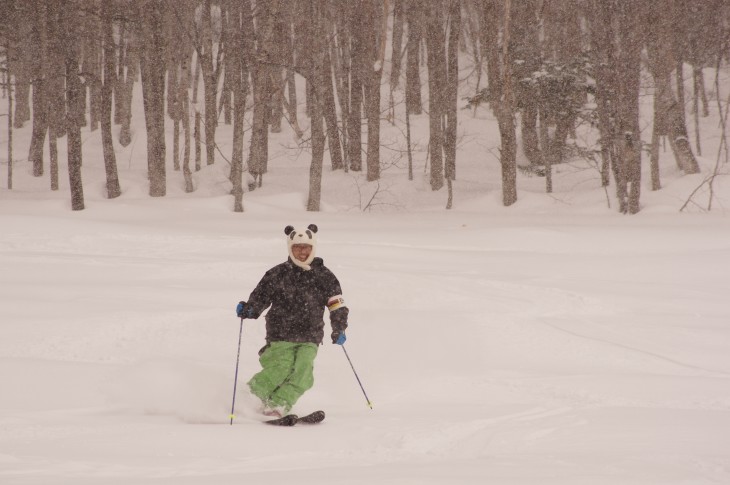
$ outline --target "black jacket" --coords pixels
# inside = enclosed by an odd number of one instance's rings
[[[324,309],[330,305],[330,323],[334,334],[341,332],[347,328],[348,309],[342,299],[342,292],[339,282],[333,273],[325,267],[321,258],[315,258],[310,265],[311,269],[307,271],[294,264],[290,259],[268,270],[249,297],[247,304],[253,318],[257,318],[271,305],[266,317],[267,343],[277,341],[322,343],[324,332]]]

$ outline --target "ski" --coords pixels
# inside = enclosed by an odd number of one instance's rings
[[[298,423],[309,424],[316,424],[322,422],[325,417],[325,412],[320,410],[301,417],[293,414],[287,415],[280,418],[264,421],[265,424],[280,426],[293,426]]]
[[[322,422],[325,418],[325,411],[319,410],[298,418],[298,423],[311,424],[316,424]]]
[[[265,424],[273,425],[278,426],[292,426],[296,424],[299,419],[297,415],[289,414],[291,415],[286,415],[280,418],[273,419],[264,421]]]

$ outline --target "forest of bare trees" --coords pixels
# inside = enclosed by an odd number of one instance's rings
[[[363,172],[368,182],[381,178],[381,125],[390,121],[404,124],[403,134],[410,134],[410,117],[426,115],[429,121],[428,174],[432,191],[447,188],[450,208],[458,166],[457,117],[483,104],[491,110],[499,126],[503,205],[516,203],[518,167],[545,177],[545,191],[552,191],[553,168],[572,157],[589,157],[600,167],[601,183],[615,192],[621,213],[639,212],[642,162],[651,164],[651,189],[661,189],[658,155],[661,141],[666,139],[681,171],[698,173],[699,139],[690,141],[685,107],[690,106],[696,116],[707,116],[710,109],[723,109],[722,101],[711,107],[705,90],[715,81],[703,77],[703,68],[727,66],[730,49],[730,1],[625,0],[2,0],[0,10],[0,55],[3,97],[8,107],[7,188],[13,189],[13,159],[28,159],[36,177],[50,176],[50,190],[58,190],[58,137],[67,137],[67,160],[73,210],[84,209],[80,129],[100,130],[108,198],[121,195],[114,144],[129,145],[132,103],[143,103],[150,197],[166,196],[168,162],[183,174],[188,192],[194,190],[191,174],[202,166],[229,160],[234,210],[242,213],[246,171],[260,187],[268,171],[269,135],[287,125],[311,150],[308,210],[319,211],[324,170]],[[655,109],[650,144],[642,143],[639,113],[640,87],[650,79]],[[12,131],[27,127],[33,131],[28,154],[13,154]],[[233,151],[224,154],[215,142],[218,123],[233,124]],[[596,132],[597,145],[591,149],[570,144],[578,126],[589,126]],[[460,84],[460,63],[467,58],[477,72],[476,89]],[[694,89],[685,92],[684,67],[691,67]],[[517,167],[518,141],[529,165]],[[404,92],[404,105],[393,105],[393,91]],[[171,125],[174,145],[167,148],[165,134]],[[296,84],[306,85],[305,96],[297,96]],[[410,158],[410,138],[403,140]],[[323,166],[326,152],[332,166]]]

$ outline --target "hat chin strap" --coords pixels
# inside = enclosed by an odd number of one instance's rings
[[[302,268],[307,271],[312,269],[310,265],[314,258],[314,248],[307,259],[303,262],[294,257],[292,253],[291,248],[289,248],[289,252],[290,260],[296,265]]]

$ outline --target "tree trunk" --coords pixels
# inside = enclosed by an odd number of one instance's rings
[[[140,60],[147,141],[148,174],[150,182],[149,193],[152,197],[166,196],[166,171],[165,162],[166,150],[164,125],[165,63],[163,54],[162,19],[164,8],[164,0],[147,0],[143,4],[145,14],[142,23],[143,50]]]
[[[392,61],[390,81],[390,86],[391,92],[398,88],[399,84],[401,69],[401,61],[404,26],[404,16],[405,18],[404,3],[407,0],[393,0],[393,26],[392,53],[391,57]]]
[[[232,193],[234,197],[234,212],[244,212],[242,179],[243,169],[243,155],[244,121],[246,93],[242,87],[243,31],[241,21],[241,5],[234,1],[229,1],[229,43],[226,44],[231,47],[226,62],[229,69],[230,84],[233,95],[233,142],[231,162],[231,171]]]
[[[15,84],[15,97],[14,128],[22,128],[25,122],[30,119],[30,81],[26,74],[14,74]]]
[[[204,125],[205,129],[206,161],[208,165],[213,164],[215,159],[215,134],[217,126],[217,78],[216,71],[213,60],[213,42],[212,37],[211,14],[212,0],[204,0],[201,8],[202,16],[202,27],[201,64],[204,88],[205,114],[205,121]]]
[[[482,37],[481,44],[485,51],[487,59],[489,89],[488,98],[491,106],[497,118],[501,141],[500,157],[502,178],[503,206],[509,206],[517,202],[516,169],[516,140],[512,82],[510,45],[511,13],[511,0],[505,0],[501,14],[502,20],[501,39],[502,37],[501,56],[498,41],[500,34],[500,30],[498,22],[500,11],[498,0],[489,0],[484,3],[481,11]]]
[[[14,107],[13,126],[18,129],[22,128],[26,121],[30,120],[30,108],[31,68],[34,58],[38,56],[37,47],[30,42],[11,41],[8,35],[7,51],[9,55],[5,59],[10,59],[8,69],[8,78],[9,80],[11,71],[15,82],[15,86],[13,103]],[[34,17],[39,16],[39,10],[36,5],[16,0],[8,0],[7,3],[10,14],[7,19],[14,27],[14,33],[17,39],[25,39],[36,38],[33,33]],[[35,15],[31,15],[30,8],[34,11]],[[8,92],[13,91],[8,88]]]
[[[196,103],[194,106],[195,111],[194,118],[194,140],[195,162],[195,170],[196,172],[201,170],[202,151],[201,128],[202,123],[200,111],[199,113],[198,109],[198,105]]]
[[[82,72],[94,74],[90,83],[87,76],[87,80],[89,101],[89,112],[90,118],[89,122],[90,130],[94,131],[99,128],[99,124],[101,113],[101,91],[102,85],[99,81],[102,77],[102,44],[101,40],[102,36],[101,24],[98,15],[98,6],[94,5],[92,14],[86,14],[86,23],[85,34],[83,40],[84,45],[83,50],[84,57],[83,61]]]
[[[614,41],[615,37],[611,14],[611,4],[602,0],[592,0],[588,5],[588,23],[591,30],[591,45],[594,56],[591,60],[596,67],[596,100],[598,116],[598,128],[600,135],[601,157],[601,181],[604,188],[610,184],[610,172],[613,165],[615,130],[616,111],[615,76],[615,52]]]
[[[709,113],[708,100],[705,86],[704,75],[703,71],[701,66],[695,66],[694,69],[695,80],[696,86],[698,90],[702,105],[702,117],[708,117]]]
[[[423,22],[424,9],[423,0],[408,0],[407,17],[408,28],[407,41],[406,86],[406,108],[410,114],[420,115],[422,112],[420,69],[419,57],[421,41],[423,37]]]
[[[444,163],[443,159],[444,143],[444,132],[443,128],[445,109],[445,98],[447,87],[447,70],[445,49],[446,43],[444,28],[444,0],[428,4],[425,14],[426,18],[425,24],[429,33],[426,37],[427,43],[427,57],[429,100],[429,112],[430,182],[432,191],[439,190],[444,184]]]
[[[83,94],[79,95],[78,103],[70,104],[66,98],[69,93],[66,60],[68,45],[66,45],[68,32],[63,31],[68,20],[64,18],[67,2],[63,0],[50,0],[46,11],[47,31],[46,81],[44,87],[47,111],[49,150],[50,188],[55,191],[59,189],[59,171],[57,139],[66,135],[69,117],[79,117],[79,128],[81,125],[83,116],[82,105]],[[73,106],[77,113],[68,113],[68,108]],[[75,58],[77,63],[79,58],[77,52]]]
[[[77,19],[78,11],[73,4],[73,0],[63,0],[61,6],[65,17],[63,25],[64,39],[67,116],[66,124],[68,169],[71,195],[71,201],[72,211],[84,210],[84,197],[81,173],[82,159],[82,153],[80,107],[84,93],[79,74],[79,62],[78,43],[79,39]]]
[[[249,162],[249,169],[252,175],[261,183],[263,174],[267,172],[268,166],[268,128],[270,120],[270,111],[272,91],[271,81],[272,77],[270,63],[275,58],[274,45],[274,22],[280,11],[280,4],[279,0],[275,0],[258,6],[255,13],[256,23],[256,58],[264,61],[252,65],[253,93],[254,98],[252,135],[251,140]]]
[[[114,87],[114,120],[113,118],[114,124],[121,124],[122,120],[123,103],[122,103],[124,88],[123,90],[124,72],[126,64],[125,48],[128,43],[127,38],[127,28],[125,22],[118,22],[118,41],[117,64],[116,81]]]
[[[618,12],[618,41],[620,46],[616,69],[618,81],[618,121],[617,138],[614,142],[618,152],[617,167],[617,191],[619,198],[619,210],[623,213],[634,214],[640,211],[641,145],[639,122],[639,97],[641,60],[640,56],[642,46],[637,19],[638,14],[637,10],[638,6],[633,4],[631,0],[620,0]]]
[[[651,191],[661,190],[659,158],[659,144],[664,131],[661,120],[662,120],[661,114],[663,110],[660,106],[662,97],[658,91],[658,90],[655,86],[654,101],[654,111],[652,137],[650,153]]]
[[[540,146],[540,140],[537,121],[540,114],[540,91],[538,83],[532,82],[519,82],[530,78],[541,69],[540,27],[542,18],[538,19],[538,15],[542,12],[537,0],[523,0],[515,3],[513,7],[512,37],[513,77],[517,82],[514,89],[515,95],[521,114],[521,130],[523,151],[530,164],[534,166],[543,165],[544,161]]]
[[[311,46],[311,50],[303,55],[303,61],[309,66],[308,73],[309,80],[315,85],[319,85],[329,78],[331,84],[331,72],[325,72],[327,46],[322,34],[324,30],[322,19],[325,10],[322,0],[310,2],[303,10],[308,20],[307,25],[303,32],[306,45]],[[321,190],[325,137],[323,126],[323,110],[324,102],[323,95],[325,89],[314,87],[314,94],[310,108],[311,123],[312,157],[310,166],[309,189],[307,207],[307,211],[319,211],[321,203]]]
[[[307,211],[320,211],[322,173],[325,142],[325,136],[322,124],[322,111],[319,103],[315,102],[311,108],[311,125],[312,147],[312,157],[310,166],[309,187]]]
[[[282,129],[283,108],[284,98],[285,79],[283,75],[284,71],[279,65],[270,67],[270,81],[271,91],[269,120],[270,129],[271,133],[280,133]]]
[[[393,5],[393,26],[392,43],[391,66],[391,72],[389,85],[390,89],[389,102],[389,112],[388,117],[391,123],[395,124],[395,109],[394,90],[398,89],[401,71],[401,60],[404,26],[404,4],[405,0],[394,0]]]
[[[115,48],[113,34],[112,13],[107,2],[101,2],[101,14],[103,37],[103,52],[104,56],[103,75],[100,96],[100,117],[102,142],[106,177],[107,197],[111,199],[118,197],[121,193],[118,177],[115,153],[113,145],[112,126],[112,93],[114,84],[116,80],[115,67]]]
[[[511,36],[511,0],[506,0],[504,8],[502,63],[501,67],[502,73],[502,97],[500,101],[500,108],[499,123],[501,139],[501,159],[502,171],[503,205],[508,207],[517,201],[516,173],[516,139],[514,117],[514,110],[510,48]]]
[[[177,84],[179,90],[178,99],[181,104],[181,118],[184,137],[184,142],[182,168],[185,184],[185,192],[190,193],[194,191],[193,179],[190,168],[191,148],[190,112],[189,105],[187,82],[181,82]],[[186,56],[181,59],[181,79],[187,80],[189,76],[189,68],[190,56]]]
[[[445,163],[445,176],[449,183],[449,192],[452,192],[452,186],[450,182],[456,179],[456,171],[458,112],[458,88],[459,82],[458,51],[461,29],[461,0],[449,0],[449,20],[447,56],[447,82],[444,99],[445,103],[445,136],[444,141]],[[449,198],[453,201],[453,193]]]
[[[331,59],[328,47],[326,45],[323,55],[321,94],[323,104],[322,111],[326,124],[327,134],[332,170],[344,169],[344,164],[342,152],[342,146],[340,142],[339,127],[337,116],[335,97],[334,94]]]
[[[350,70],[351,74],[348,125],[348,145],[350,170],[357,171],[362,171],[362,130],[361,123],[362,117],[363,87],[364,77],[368,73],[364,69],[366,62],[366,38],[364,34],[364,29],[360,21],[360,14],[362,10],[362,0],[358,0],[349,5],[349,12],[348,22],[350,34]]]
[[[39,177],[43,175],[44,171],[44,158],[43,153],[46,134],[48,130],[48,126],[46,117],[45,96],[44,87],[45,81],[41,78],[37,78],[33,84],[33,123],[29,153],[29,160],[32,164],[34,176]]]
[[[121,127],[119,135],[119,143],[124,147],[128,146],[132,141],[131,134],[132,107],[134,85],[137,77],[140,60],[140,55],[136,40],[130,39],[127,43],[124,56],[124,62],[125,66],[122,70],[123,74],[121,78],[121,86],[116,92],[120,97],[120,117]]]
[[[381,12],[379,5],[379,0],[366,0],[366,13],[363,18],[363,27],[366,32],[366,49],[365,54],[366,64],[362,67],[365,81],[365,89],[367,94],[366,107],[368,123],[367,150],[367,180],[372,181],[380,179],[380,110],[381,94],[380,83],[382,76],[382,68],[383,60],[381,52],[377,48],[383,43],[387,32],[385,28],[381,28],[381,21],[387,18],[387,0],[385,10]]]
[[[330,43],[330,57],[332,61],[334,74],[335,90],[342,115],[341,145],[342,145],[344,171],[349,173],[350,165],[349,123],[350,109],[350,75],[351,71],[350,38],[348,23],[349,13],[343,3],[335,12],[334,36]]]
[[[651,4],[647,9],[645,18],[651,18],[647,32],[647,48],[650,70],[654,79],[655,88],[655,128],[660,127],[660,135],[667,135],[678,167],[689,174],[699,172],[699,165],[693,153],[689,142],[684,113],[684,100],[676,98],[671,87],[671,74],[673,69],[677,68],[677,91],[683,95],[683,80],[681,76],[681,63],[677,59],[678,54],[673,47],[673,41],[675,33],[675,24],[676,4],[667,0]]]
[[[65,58],[67,53],[64,43],[66,34],[63,30],[65,0],[48,0],[47,21],[47,28],[46,79],[44,88],[47,102],[47,117],[49,125],[49,139],[55,139],[65,136],[66,132],[67,112],[67,88],[64,83],[66,74]]]
[[[39,177],[44,174],[44,146],[46,134],[48,130],[48,108],[46,82],[47,68],[47,30],[48,4],[46,0],[39,5],[32,32],[39,45],[39,53],[32,64],[32,101],[33,111],[31,139],[28,158],[32,165],[34,176]]]
[[[695,126],[695,143],[698,156],[702,156],[699,117],[699,102],[700,95],[699,76],[700,68],[693,66],[693,111]]]
[[[287,94],[284,100],[289,123],[293,128],[298,139],[303,136],[302,130],[299,126],[297,113],[298,105],[296,86],[295,67],[299,59],[299,51],[302,46],[297,46],[296,41],[296,32],[294,26],[296,22],[296,10],[292,8],[284,8],[282,12],[284,16],[284,31],[282,36],[284,64],[287,66],[285,70],[285,82]]]
[[[8,190],[13,190],[13,98],[14,94],[10,80],[13,73],[13,67],[9,58],[6,62],[7,72],[7,86],[8,112],[8,120],[7,129],[8,137],[7,142],[8,146],[7,151],[7,161],[8,165],[7,176],[7,186]],[[10,41],[8,40],[6,47],[6,52],[10,52]]]
[[[233,121],[232,79],[231,75],[235,75],[229,67],[229,58],[233,57],[237,54],[231,51],[232,47],[230,42],[232,38],[230,28],[232,13],[232,6],[227,4],[227,2],[222,2],[221,7],[221,15],[222,31],[226,33],[222,36],[225,41],[221,40],[222,45],[219,45],[219,52],[222,48],[225,50],[223,59],[224,61],[223,84],[219,104],[219,117],[222,109],[224,116],[224,124],[231,125]]]

